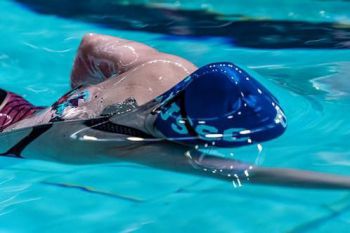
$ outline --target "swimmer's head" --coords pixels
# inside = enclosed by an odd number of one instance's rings
[[[281,108],[277,99],[264,87],[247,73],[233,64],[229,63],[216,63],[202,67],[188,77],[183,81],[162,96],[163,103],[155,123],[155,128],[165,137],[171,140],[188,144],[206,144],[225,147],[233,147],[266,141],[280,136],[286,130],[286,118]]]

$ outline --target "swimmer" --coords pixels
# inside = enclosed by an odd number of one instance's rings
[[[1,91],[2,101],[0,111],[1,115],[0,122],[2,130],[10,130],[42,124],[59,119],[64,120],[91,118],[99,116],[106,107],[117,103],[121,103],[129,97],[133,97],[139,106],[144,104],[176,84],[196,69],[194,65],[183,59],[172,55],[161,53],[150,47],[143,44],[114,37],[91,34],[87,34],[83,39],[79,48],[78,54],[75,60],[71,78],[71,86],[73,91],[63,97],[52,106],[41,110],[37,109],[19,96],[10,92]],[[83,96],[77,96],[77,102],[66,106],[59,105],[67,99],[79,93]]]
[[[283,133],[286,127],[286,119],[275,97],[247,73],[238,67],[230,63],[217,63],[208,65],[199,69],[187,60],[173,55],[162,53],[146,45],[123,39],[104,35],[88,34],[82,40],[75,60],[71,77],[71,84],[72,90],[51,106],[43,109],[34,106],[16,94],[2,90],[2,102],[0,110],[1,118],[0,125],[2,132],[60,121],[91,119],[115,112],[123,106],[135,107],[144,105],[156,99],[159,103],[157,109],[153,109],[138,120],[124,122],[123,126],[128,126],[156,138],[176,138],[176,141],[193,144],[202,142],[214,142],[218,146],[226,146],[230,147],[265,141],[278,136]]]
[[[215,63],[199,68],[183,58],[163,53],[143,44],[105,35],[87,34],[82,40],[75,60],[71,77],[71,90],[50,106],[45,108],[35,106],[16,94],[0,89],[0,151],[2,155],[24,158],[38,158],[73,163],[84,163],[113,161],[117,158],[159,168],[214,177],[226,180],[249,171],[250,182],[257,183],[315,188],[350,188],[350,180],[343,177],[293,170],[255,167],[233,160],[207,155],[203,161],[202,152],[192,149],[200,146],[227,147],[237,147],[266,141],[280,136],[286,129],[286,118],[278,101],[271,93],[245,71],[230,62]],[[221,171],[215,173],[207,171]]]

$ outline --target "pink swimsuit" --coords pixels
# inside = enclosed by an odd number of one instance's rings
[[[36,107],[27,101],[23,98],[11,92],[3,91],[5,90],[0,89],[0,132],[7,128],[7,127],[20,121],[32,115],[36,112],[43,108],[37,107]]]

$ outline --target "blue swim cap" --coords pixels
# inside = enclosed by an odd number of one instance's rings
[[[187,144],[204,144],[213,145],[221,147],[233,147],[251,144],[269,140],[282,134],[286,128],[286,118],[281,108],[277,99],[264,87],[247,73],[232,63],[213,63],[205,66],[199,69],[179,83],[160,97],[158,97],[162,104],[158,110],[159,114],[156,119],[155,124],[156,130],[169,140]]]

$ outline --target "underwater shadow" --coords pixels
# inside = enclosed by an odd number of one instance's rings
[[[315,23],[303,21],[271,20],[244,19],[245,15],[227,15],[201,10],[175,9],[153,5],[137,4],[123,4],[119,1],[105,0],[76,1],[64,0],[14,0],[17,2],[40,14],[47,14],[97,24],[105,27],[124,30],[166,34],[163,39],[177,39],[182,38],[201,39],[209,37],[216,37],[223,38],[229,43],[234,46],[262,49],[285,49],[294,48],[317,49],[350,49],[350,26],[348,25],[324,22],[325,23]]]

